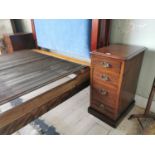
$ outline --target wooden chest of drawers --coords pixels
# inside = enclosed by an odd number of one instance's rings
[[[88,109],[89,112],[102,120],[106,122],[111,126],[116,127],[125,114],[134,104],[134,98],[141,66],[144,52],[145,48],[136,46],[120,45],[110,45],[110,46],[102,48],[92,52],[91,59],[91,101],[90,106]]]

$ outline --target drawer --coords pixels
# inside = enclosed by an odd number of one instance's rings
[[[96,84],[94,86],[93,84],[92,91],[92,99],[99,101],[101,103],[110,107],[116,107],[116,103],[117,99],[116,89],[112,89],[108,87],[104,86],[104,87],[100,85]]]
[[[94,100],[92,100],[91,105],[91,107],[103,114],[108,117],[114,120],[116,117],[115,109],[103,104],[98,101]]]
[[[108,86],[117,88],[118,86],[119,80],[119,76],[121,75],[117,74],[113,74],[106,72],[103,70],[98,68],[94,68],[93,73],[92,77],[93,75],[93,83],[99,82],[101,85],[106,85]]]
[[[103,70],[109,72],[120,73],[121,67],[121,62],[113,59],[101,56],[93,55],[92,56],[92,61],[91,63],[93,67],[98,67]]]

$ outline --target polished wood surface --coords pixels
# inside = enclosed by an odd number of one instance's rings
[[[96,50],[97,49],[98,35],[99,21],[98,19],[92,19],[92,23],[91,34],[91,51]]]
[[[0,134],[10,134],[16,131],[27,124],[40,116],[48,111],[61,103],[65,100],[67,99],[87,86],[88,86],[89,82],[89,68],[87,67],[73,73],[77,75],[77,76],[71,80],[44,93],[24,103],[17,106],[12,109],[7,111],[0,115]]]
[[[100,48],[92,52],[95,52],[96,55],[100,55],[111,58],[122,60],[126,60],[131,58],[138,54],[142,51],[146,50],[146,48],[145,47],[135,46],[114,44],[112,45],[111,45],[107,47]]]
[[[99,68],[95,69],[93,72],[94,82],[97,81],[99,81],[101,85],[104,85],[109,86],[113,88],[117,88],[118,87],[119,77],[120,77],[119,74],[115,74],[114,72],[114,74],[109,72],[106,72],[106,71]]]
[[[89,112],[94,115],[98,117],[108,123],[114,127],[118,126],[118,123],[127,109],[133,105],[134,101],[134,97],[136,92],[137,84],[144,53],[145,48],[141,47],[124,45],[110,45],[110,46],[102,48],[92,52],[91,71],[91,103],[89,108]],[[104,53],[107,52],[108,54]],[[124,54],[123,52],[124,49]]]
[[[105,46],[108,46],[110,41],[110,35],[111,21],[113,20],[109,19],[99,19],[99,26],[98,41],[97,48],[101,48]]]
[[[119,105],[118,110],[120,114],[128,105],[128,103],[132,102],[132,101],[134,98],[136,92],[138,80],[141,67],[143,58],[144,52],[142,52],[140,53],[131,59],[128,59],[130,60],[124,62],[124,67],[123,76],[122,74],[121,79],[122,77],[121,82],[120,95],[121,97],[119,101]]]
[[[81,65],[73,63],[59,59],[34,52],[31,50],[22,50],[24,51],[16,52],[11,55],[5,55],[0,57],[0,105],[1,105],[9,101],[34,90],[59,79],[85,67]]]
[[[116,103],[116,96],[115,98],[116,94],[116,89],[110,89],[112,88],[105,86],[99,84],[101,83],[97,83],[93,85],[93,89],[92,92],[93,90],[92,98],[94,98],[94,100],[97,100],[102,103],[106,105],[106,104],[111,107],[114,107]]]
[[[97,49],[102,47],[107,46],[109,45],[110,35],[111,20],[109,19],[92,19],[91,35],[91,51],[93,51]]]
[[[35,44],[35,47],[38,48],[37,40],[35,27],[34,20],[32,18],[31,21],[32,33]]]
[[[91,61],[92,67],[95,67],[97,69],[101,69],[105,71],[106,72],[110,73],[114,73],[119,74],[121,70],[121,63],[123,62],[119,61],[118,61],[114,59],[109,58],[105,56],[99,56],[95,54],[97,53],[92,53]],[[106,66],[107,64],[107,68]]]
[[[18,33],[14,34],[11,35],[7,34],[6,34],[3,36],[5,45],[6,45],[6,49],[8,53],[13,53],[15,51],[26,49],[31,49],[35,48],[35,44],[32,33]]]
[[[111,118],[113,120],[116,116],[115,115],[115,111],[114,107],[111,107],[102,103],[98,101],[92,100],[91,106],[90,107],[95,110],[99,112],[100,113],[101,113],[109,118]]]

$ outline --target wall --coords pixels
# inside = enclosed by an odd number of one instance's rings
[[[13,33],[13,32],[10,20],[6,19],[0,19],[0,39],[2,39],[4,33]]]
[[[16,27],[16,31],[19,32],[23,32],[27,33],[32,32],[31,21],[30,19],[14,19],[14,22]]]
[[[133,20],[118,20],[116,19],[112,21],[111,38],[111,43],[122,43],[127,44],[144,46],[148,48],[145,53],[143,62],[142,66],[138,83],[137,91],[137,95],[139,95],[143,97],[148,98],[152,84],[153,80],[155,76],[155,20],[147,20],[149,19],[143,20],[145,19],[137,20],[139,19]]]
[[[13,33],[12,27],[11,24],[10,19],[0,19],[0,40],[2,38],[4,33],[11,33],[9,34]],[[18,25],[18,27],[19,27],[21,32],[32,32],[31,24],[31,20],[29,19],[19,19],[21,20],[16,20],[16,21]]]
[[[22,32],[32,32],[31,21],[30,19],[22,19],[21,21],[20,19],[20,23],[22,30]]]

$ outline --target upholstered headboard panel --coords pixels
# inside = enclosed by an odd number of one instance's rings
[[[52,51],[52,50],[60,54],[71,57],[84,60],[89,60],[90,58],[90,48],[91,20],[85,19],[64,19],[60,20],[50,19],[35,19],[34,21],[36,33],[37,41],[37,43],[39,47],[46,48]]]

